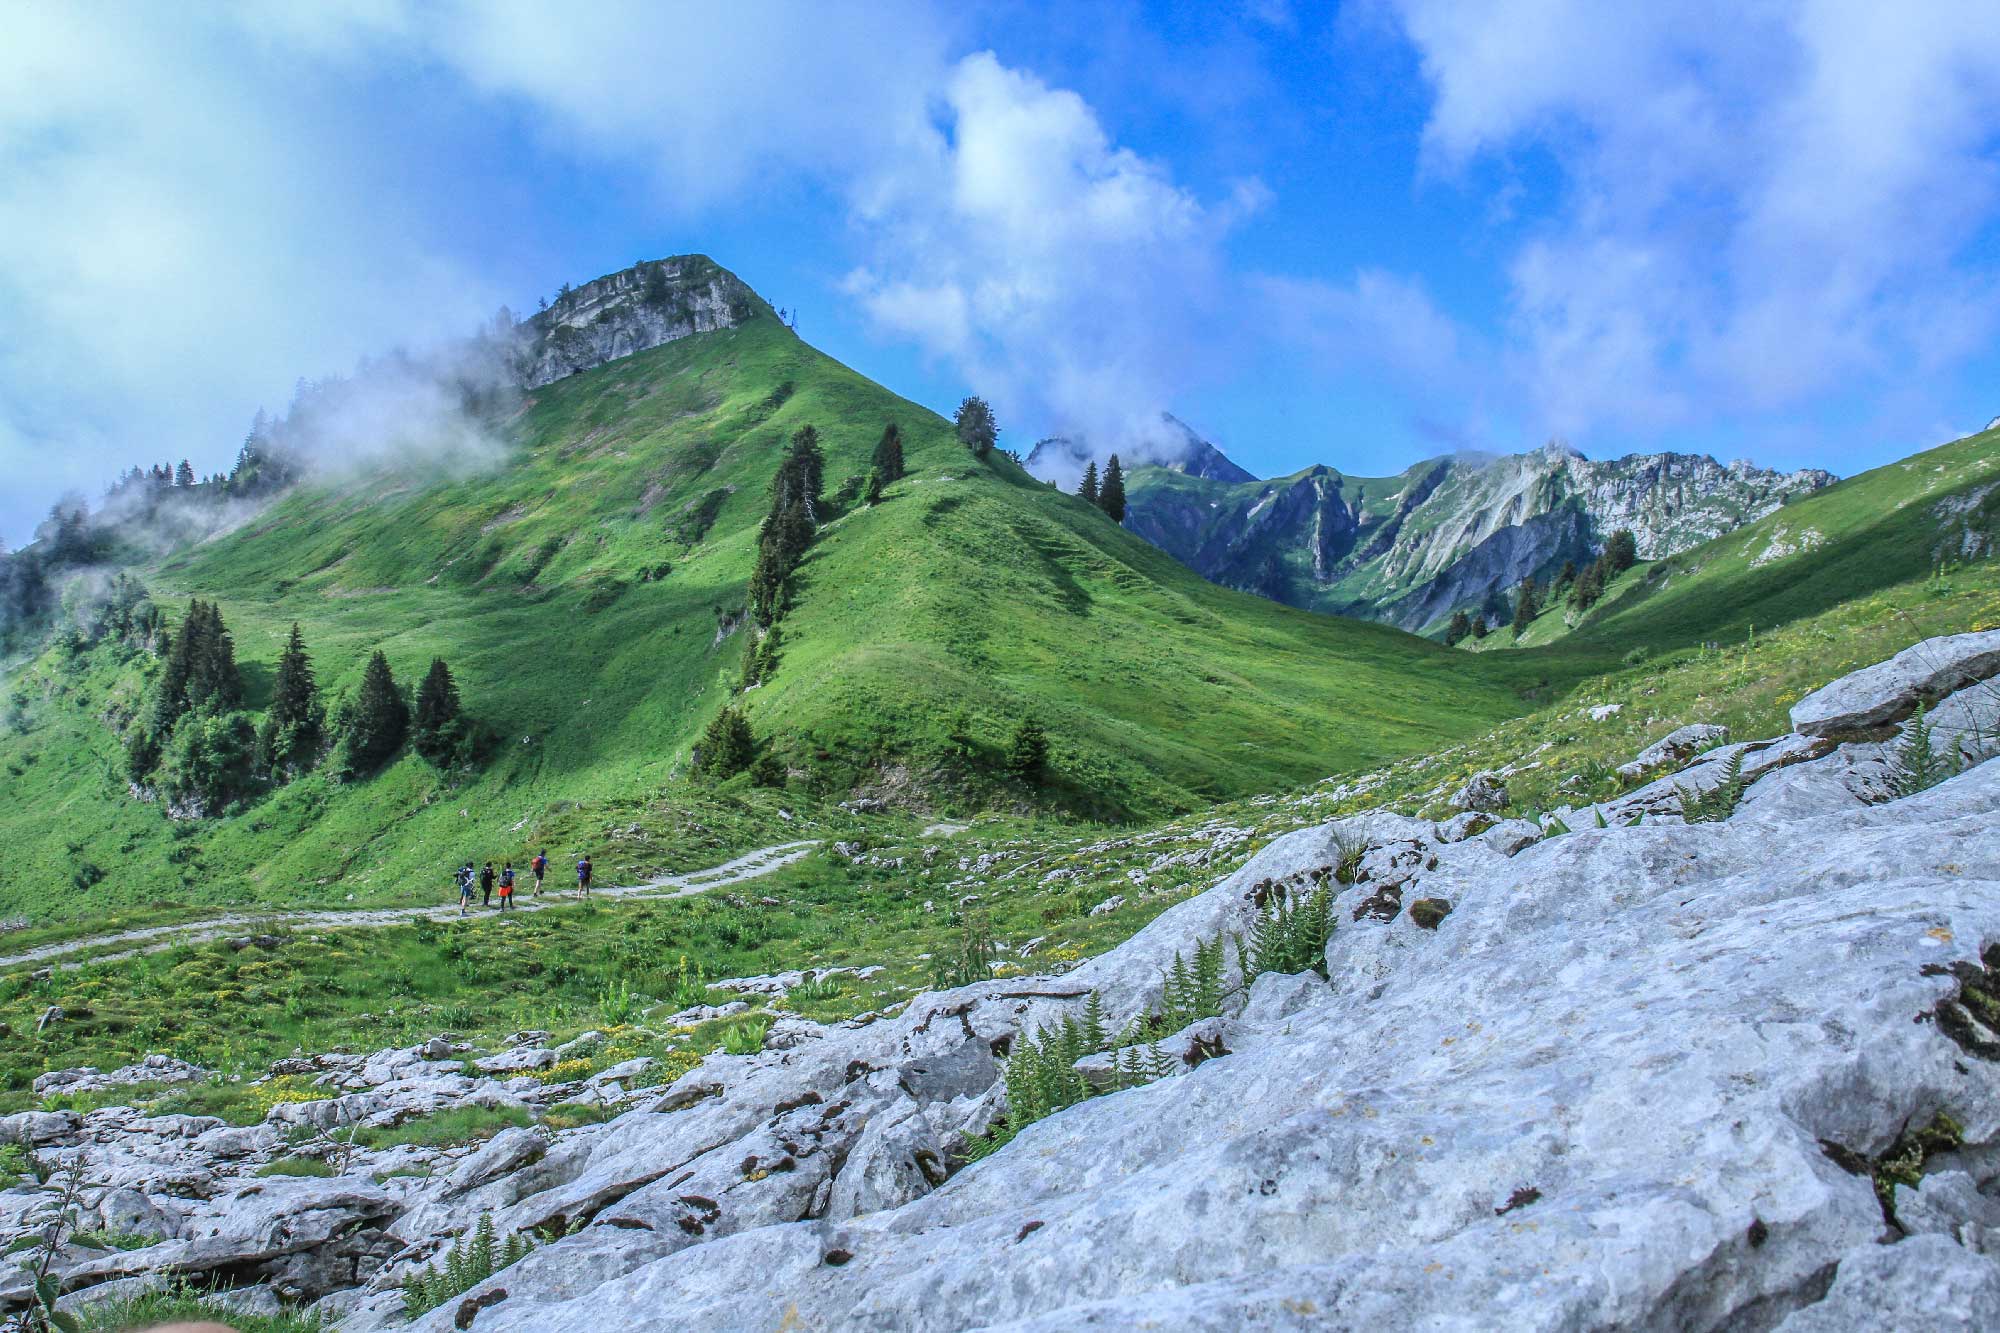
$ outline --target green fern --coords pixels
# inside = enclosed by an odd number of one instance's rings
[[[429,1266],[405,1279],[403,1286],[405,1314],[412,1320],[465,1292],[529,1254],[535,1247],[531,1239],[520,1233],[510,1234],[503,1243],[496,1236],[491,1214],[482,1215],[471,1236],[461,1236],[443,1258],[442,1264]]]
[[[1296,973],[1311,969],[1325,974],[1324,951],[1334,929],[1331,892],[1323,884],[1298,902],[1289,895],[1274,894],[1270,905],[1252,928],[1244,968],[1246,978],[1267,972]]]
[[[1746,786],[1742,773],[1744,750],[1739,748],[1726,763],[1722,780],[1705,791],[1692,790],[1677,783],[1675,789],[1679,798],[1679,811],[1685,823],[1721,822],[1730,818],[1736,810]]]
[[[1921,705],[1906,729],[1901,743],[1890,761],[1892,789],[1895,799],[1914,795],[1957,775],[1963,768],[1963,756],[1955,739],[1941,755],[1933,743],[1932,728],[1928,722],[1925,710]]]

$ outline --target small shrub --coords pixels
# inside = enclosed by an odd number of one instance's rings
[[[414,1319],[468,1290],[529,1254],[535,1245],[525,1234],[513,1233],[502,1243],[497,1240],[490,1213],[482,1216],[471,1237],[461,1237],[444,1257],[441,1265],[429,1266],[404,1281],[404,1305],[407,1316]]]
[[[997,951],[990,925],[981,917],[968,917],[963,920],[958,937],[933,960],[933,988],[939,990],[948,990],[992,979],[992,965],[997,959]]]
[[[735,1055],[753,1055],[762,1052],[771,1021],[765,1017],[751,1017],[722,1029],[720,1041],[723,1052]]]
[[[820,974],[792,988],[787,994],[788,1000],[805,1003],[822,1002],[836,998],[843,993],[844,988],[839,977],[825,974]]]
[[[596,997],[601,1017],[608,1026],[628,1026],[638,1014],[639,1001],[631,992],[628,984],[622,978],[606,983],[600,987]]]

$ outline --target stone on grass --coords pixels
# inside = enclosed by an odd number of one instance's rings
[[[1920,704],[1934,703],[1972,683],[1986,680],[2000,672],[2000,629],[1932,638],[1906,649],[1886,661],[1852,672],[1805,696],[1789,709],[1793,731],[1814,736],[1871,736],[1910,716]]]
[[[1474,774],[1450,799],[1453,807],[1461,811],[1491,813],[1504,810],[1509,803],[1509,793],[1503,777],[1499,773],[1487,771]]]

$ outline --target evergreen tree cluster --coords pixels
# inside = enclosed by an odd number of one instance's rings
[[[133,627],[147,630],[160,645],[162,660],[143,711],[127,735],[127,775],[135,787],[157,789],[172,806],[199,816],[213,814],[251,798],[265,785],[292,780],[314,769],[332,748],[339,776],[364,776],[387,762],[407,743],[440,768],[476,758],[478,731],[465,715],[447,664],[437,658],[417,692],[415,714],[380,650],[371,655],[357,693],[339,702],[330,721],[299,626],[293,625],[277,665],[270,706],[259,724],[243,711],[243,686],[232,639],[217,605],[195,599],[175,632],[160,627],[149,602],[131,611]]]
[[[1122,523],[1126,510],[1126,499],[1122,465],[1117,455],[1112,453],[1101,476],[1093,459],[1087,463],[1076,493],[1082,499],[1100,509],[1116,523]]]
[[[887,424],[871,459],[874,478],[882,488],[903,478],[906,474],[903,443],[898,425],[892,422]],[[871,483],[872,490],[876,483]]]
[[[819,520],[823,494],[824,462],[815,427],[807,424],[795,432],[772,482],[770,507],[759,529],[758,555],[751,580],[751,608],[758,625],[771,626],[782,616],[790,577],[813,539]]]
[[[1518,589],[1512,617],[1513,636],[1518,639],[1529,625],[1539,616],[1541,609],[1541,595],[1537,581],[1532,574],[1523,580]]]
[[[1636,540],[1629,529],[1619,529],[1612,533],[1597,558],[1575,574],[1569,597],[1570,604],[1578,611],[1587,611],[1600,599],[1607,584],[1618,574],[1632,567],[1637,561]]]
[[[1445,633],[1444,642],[1447,646],[1454,646],[1472,634],[1472,623],[1470,618],[1463,610],[1454,613]]]

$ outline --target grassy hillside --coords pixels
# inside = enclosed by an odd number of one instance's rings
[[[1213,806],[1120,837],[1058,821],[989,812],[953,838],[922,837],[915,822],[873,816],[856,833],[874,850],[858,860],[824,849],[738,895],[569,905],[541,914],[280,934],[271,948],[234,949],[219,941],[33,977],[31,963],[0,974],[0,1026],[17,1038],[0,1059],[0,1115],[38,1104],[29,1087],[38,1072],[88,1063],[111,1069],[157,1049],[251,1078],[296,1047],[371,1049],[453,1029],[490,1043],[527,1025],[568,1036],[588,1028],[612,1032],[591,1069],[650,1053],[664,1062],[649,1077],[667,1080],[717,1043],[723,1023],[657,1036],[658,1022],[627,1029],[629,1005],[690,1003],[680,961],[712,978],[808,967],[882,965],[883,972],[796,1007],[821,1020],[885,1006],[932,984],[932,959],[949,956],[959,921],[934,907],[952,894],[979,893],[979,916],[1002,947],[1002,973],[1064,968],[1119,943],[1164,910],[1213,883],[1282,832],[1376,806],[1440,818],[1452,790],[1474,771],[1522,764],[1508,780],[1516,813],[1609,796],[1630,786],[1614,767],[1684,722],[1722,723],[1746,740],[1784,732],[1787,708],[1808,690],[1929,636],[2000,626],[2000,560],[1968,565],[1945,591],[1927,578],[1911,579],[1718,649],[1679,649],[1583,682],[1569,696],[1445,750],[1401,760],[1369,774]],[[275,1100],[325,1095],[299,1079],[122,1090],[78,1103],[57,1095],[48,1106],[106,1101],[255,1122]],[[39,1032],[35,1021],[53,1003],[70,1017]],[[411,1131],[468,1130],[442,1116]]]
[[[1665,649],[1742,639],[1753,627],[1765,629],[1809,617],[1964,559],[1990,554],[2000,533],[2000,430],[1988,430],[1865,473],[1804,497],[1737,531],[1673,557],[1629,570],[1613,583],[1587,617],[1557,612],[1542,616],[1517,642],[1526,648],[1564,642],[1573,647]],[[1487,640],[1487,647],[1513,646],[1512,634],[1504,629]]]
[[[1565,668],[1503,656],[1473,660],[1383,627],[1308,615],[1213,587],[1077,500],[1040,485],[1003,458],[973,461],[941,420],[816,352],[769,316],[658,348],[540,388],[496,433],[499,462],[471,473],[373,472],[298,490],[244,526],[137,572],[176,617],[190,595],[220,601],[255,708],[264,706],[285,630],[298,621],[329,695],[354,688],[368,653],[381,648],[407,684],[437,655],[454,667],[469,710],[498,733],[497,755],[472,777],[450,780],[410,755],[358,784],[308,776],[220,819],[175,822],[125,792],[118,739],[158,664],[108,643],[75,655],[55,647],[8,678],[10,725],[0,740],[1,912],[58,920],[153,903],[416,901],[443,895],[458,859],[594,850],[608,876],[692,865],[783,832],[858,787],[917,796],[932,808],[1035,804],[1117,819],[1166,813],[1446,744],[1523,709],[1522,695]],[[777,677],[742,699],[755,731],[790,768],[784,791],[710,790],[682,778],[692,743],[735,687],[755,535],[783,440],[807,422],[822,433],[829,491],[861,471],[887,420],[902,424],[911,472],[876,509],[853,508],[823,528],[801,570]],[[1051,732],[1054,776],[1044,791],[994,776],[1013,728],[1031,714]],[[970,760],[953,757],[947,738],[962,711],[977,745]]]

